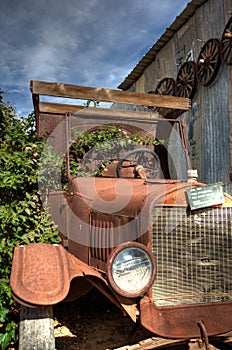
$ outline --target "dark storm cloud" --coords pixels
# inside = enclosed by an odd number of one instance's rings
[[[1,33],[0,56],[0,88],[9,93],[10,99],[16,102],[21,112],[32,111],[29,88],[30,79],[36,79],[48,81],[55,81],[74,84],[116,88],[125,77],[182,10],[186,7],[187,1],[171,0],[68,0],[39,0],[35,1],[27,0],[0,0],[0,29]]]

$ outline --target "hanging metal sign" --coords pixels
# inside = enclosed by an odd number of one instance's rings
[[[214,185],[209,185],[198,187],[194,187],[187,190],[187,194],[191,210],[193,210],[211,206],[221,204],[225,201],[222,185],[220,184],[212,184]]]

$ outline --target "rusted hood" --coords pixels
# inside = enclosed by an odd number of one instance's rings
[[[141,210],[146,206],[151,204],[164,205],[168,206],[173,205],[188,206],[188,200],[186,194],[187,189],[198,186],[204,186],[204,184],[197,182],[190,182],[174,180],[152,180],[145,182],[139,179],[98,178],[78,178],[73,180],[70,190],[74,196],[81,197],[92,209],[97,211],[118,214],[125,214],[132,217],[136,217]],[[230,196],[226,195],[224,206],[228,205],[232,205],[232,201]]]
[[[82,198],[91,208],[100,212],[114,213],[127,215],[134,218],[146,206],[151,204],[164,205],[173,205],[188,206],[188,201],[186,193],[189,188],[200,186],[204,186],[204,184],[199,182],[190,182],[175,180],[166,180],[162,179],[146,181],[138,179],[98,178],[77,178],[73,180],[71,188],[72,194]],[[231,196],[227,195],[226,194],[224,206],[232,204]]]

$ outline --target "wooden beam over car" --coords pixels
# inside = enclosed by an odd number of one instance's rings
[[[39,111],[40,113],[59,114],[63,115],[67,113],[75,113],[83,109],[87,107],[83,105],[77,105],[65,104],[49,102],[40,102],[38,103]]]
[[[40,81],[32,80],[30,86],[31,91],[33,95],[53,96],[58,97],[77,99],[86,100],[95,100],[104,102],[121,103],[136,105],[159,107],[168,108],[179,109],[185,111],[191,109],[191,100],[187,98],[182,98],[173,96],[150,94],[145,93],[131,92],[101,88],[88,87],[82,86],[73,85],[61,83],[45,82]]]
[[[83,116],[95,118],[108,119],[137,120],[141,120],[149,122],[150,121],[157,121],[160,117],[157,111],[152,112],[146,111],[147,112],[140,111],[120,110],[110,109],[112,108],[89,107],[77,105],[71,105],[54,103],[40,102],[39,105],[39,114],[51,114],[60,115],[64,116],[67,113],[71,113],[73,117]]]

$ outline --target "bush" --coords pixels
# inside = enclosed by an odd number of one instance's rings
[[[1,192],[0,201],[0,346],[2,350],[6,349],[9,344],[17,340],[18,313],[19,314],[18,306],[11,297],[11,292],[9,281],[14,248],[19,245],[38,242],[55,243],[60,241],[56,228],[50,220],[49,215],[46,209],[42,207],[38,192],[37,174],[40,156],[44,146],[43,141],[36,135],[35,128],[35,118],[33,113],[26,118],[18,117],[13,107],[3,101],[3,94],[0,89],[0,194]]]

